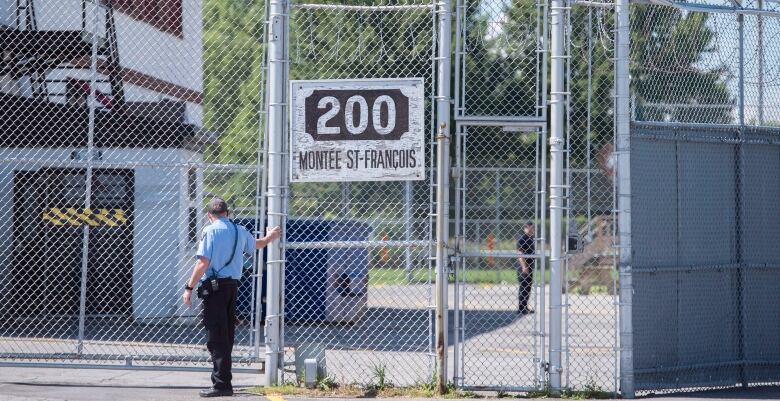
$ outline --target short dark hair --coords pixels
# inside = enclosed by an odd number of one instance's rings
[[[523,228],[532,227],[534,226],[534,223],[530,221],[528,221],[523,224]]]
[[[218,197],[213,197],[209,202],[207,207],[207,211],[212,214],[217,215],[223,214],[228,212],[228,206],[226,202],[222,199]]]

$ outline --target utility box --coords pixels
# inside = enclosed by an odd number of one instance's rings
[[[367,241],[372,230],[370,226],[364,223],[349,221],[330,221],[315,219],[288,220],[286,237],[288,243],[304,243],[311,247],[288,249],[286,256],[285,281],[285,316],[287,322],[318,322],[347,323],[359,321],[367,309],[367,295],[369,254],[366,248],[338,247],[320,248],[312,245],[319,242]]]

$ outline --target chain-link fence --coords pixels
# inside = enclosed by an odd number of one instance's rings
[[[250,227],[256,226],[256,196],[260,166],[257,110],[262,108],[261,83],[263,2],[202,1],[43,1],[21,0],[0,5],[1,89],[0,98],[0,189],[5,205],[1,218],[6,234],[0,247],[0,355],[3,360],[121,366],[208,367],[198,305],[185,307],[180,296],[193,264],[196,244],[206,220],[202,207],[205,198],[218,194],[228,200],[237,221]],[[239,366],[259,370],[259,311],[256,307],[257,266],[247,260],[241,286],[234,358]]]
[[[570,2],[567,38],[567,76],[568,162],[567,171],[568,201],[566,239],[567,257],[566,261],[564,314],[565,328],[565,385],[573,389],[589,389],[616,392],[618,375],[617,303],[617,283],[615,235],[613,156],[614,125],[613,121],[614,55],[614,4],[581,4]]]
[[[287,203],[287,261],[285,271],[285,344],[290,348],[286,356],[288,366],[298,364],[297,375],[290,375],[294,380],[300,375],[302,358],[317,357],[324,375],[332,376],[340,383],[372,384],[380,374],[387,383],[406,386],[430,381],[433,369],[432,309],[433,299],[430,254],[432,176],[419,181],[295,183],[290,186]],[[433,1],[392,2],[307,4],[296,2],[290,4],[290,26],[289,75],[291,79],[422,78],[424,83],[426,146],[424,165],[433,166],[430,142],[432,138],[433,74],[436,37]],[[361,247],[349,246],[361,242]]]
[[[777,4],[749,2],[741,5],[746,11],[733,11],[733,3],[684,3],[674,7],[638,4],[631,8],[632,28],[631,71],[633,79],[632,172],[633,314],[634,370],[636,389],[644,391],[708,388],[778,382],[777,334],[773,317],[780,310],[767,284],[778,282],[777,268],[778,258],[773,241],[777,236],[777,201],[779,164],[776,95],[778,59],[776,43],[768,38],[778,35]]]
[[[236,221],[260,232],[267,220],[284,218],[283,255],[267,265],[285,267],[277,284],[259,254],[247,260],[239,293],[235,362],[256,372],[279,345],[285,382],[299,379],[304,358],[318,358],[321,373],[341,383],[372,384],[381,378],[396,385],[430,384],[441,358],[448,357],[448,380],[465,389],[540,390],[561,372],[563,389],[619,392],[618,380],[632,378],[639,392],[778,382],[777,271],[777,199],[780,194],[778,4],[756,1],[738,5],[723,0],[630,5],[630,100],[616,93],[619,72],[616,3],[572,0],[550,12],[565,13],[564,54],[551,55],[549,4],[534,1],[460,0],[444,11],[447,2],[371,0],[287,2],[213,0],[103,1],[71,0],[55,2],[23,0],[0,3],[0,193],[7,205],[0,214],[6,234],[0,248],[0,364],[73,365],[206,369],[208,358],[196,306],[182,306],[181,289],[191,271],[199,233],[207,223],[203,203],[214,194],[229,200]],[[263,140],[281,138],[289,123],[265,127],[274,118],[286,119],[289,80],[380,79],[423,79],[426,178],[417,181],[289,182],[290,144],[272,148]],[[565,185],[547,185],[559,167],[548,167],[549,104],[565,100]],[[453,205],[448,216],[436,214],[436,140],[453,138]],[[270,341],[262,332],[267,296],[264,283],[278,285],[285,296],[265,328],[281,327]],[[449,259],[436,261],[434,220],[446,218],[453,236],[446,248]],[[453,93],[437,93],[436,66],[452,56]],[[434,108],[453,97],[452,128],[438,132]],[[451,55],[436,51],[441,20],[454,26]],[[565,90],[550,91],[548,67],[564,60]],[[622,147],[619,110],[630,104],[630,150]],[[564,272],[548,274],[558,262],[549,232],[565,242]],[[616,167],[629,155],[632,174],[628,188]],[[436,300],[436,263],[449,279],[438,288],[450,296]],[[563,231],[546,220],[551,210],[565,210]],[[436,334],[436,306],[449,308],[442,331]],[[552,205],[553,192],[565,189],[565,205]],[[263,166],[281,160],[272,181]],[[270,56],[271,42],[282,38],[285,46]],[[620,292],[618,270],[632,281]],[[283,71],[272,80],[265,73],[280,65]]]

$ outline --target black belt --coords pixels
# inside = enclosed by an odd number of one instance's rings
[[[218,278],[217,281],[221,284],[238,284],[239,280],[231,278]]]

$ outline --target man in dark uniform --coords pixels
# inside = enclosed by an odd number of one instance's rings
[[[200,392],[201,397],[233,396],[231,367],[232,363],[231,355],[234,342],[236,302],[239,278],[241,278],[244,254],[252,255],[254,250],[262,248],[281,236],[281,229],[277,227],[270,229],[265,237],[257,239],[242,226],[235,224],[228,218],[229,212],[226,202],[219,198],[213,198],[208,205],[208,217],[210,224],[203,229],[203,234],[196,254],[197,260],[191,276],[185,285],[183,300],[186,305],[190,306],[193,287],[199,283],[198,296],[203,299],[202,321],[207,331],[207,347],[212,357],[213,369],[211,377],[213,386]]]
[[[526,222],[523,226],[523,233],[518,240],[517,245],[517,249],[520,254],[518,258],[520,266],[517,272],[519,286],[518,299],[519,297],[518,313],[525,315],[534,313],[534,310],[528,308],[528,303],[532,288],[533,272],[535,265],[535,259],[527,256],[535,255],[535,228],[533,222]]]

